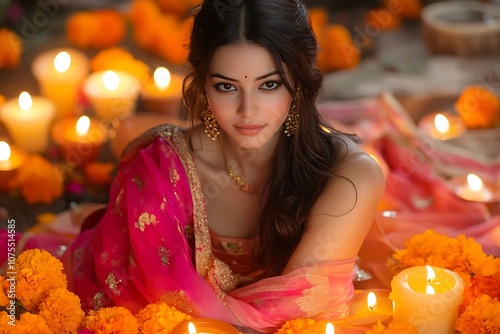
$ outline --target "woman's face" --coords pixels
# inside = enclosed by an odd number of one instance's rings
[[[225,133],[241,147],[249,149],[262,147],[280,131],[290,109],[292,98],[281,79],[269,52],[263,47],[245,43],[241,44],[220,47],[214,53],[209,69],[205,90],[209,105],[219,125]],[[287,67],[283,64],[285,75],[289,83],[294,87],[294,82],[287,71]]]

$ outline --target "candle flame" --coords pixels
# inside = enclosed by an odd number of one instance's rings
[[[483,187],[483,182],[477,175],[473,174],[468,174],[467,177],[467,182],[470,189],[474,192],[480,192]]]
[[[113,71],[107,71],[103,74],[103,78],[102,78],[105,88],[111,91],[113,91],[117,89],[119,85],[119,78],[117,74]]]
[[[164,90],[169,86],[171,79],[171,75],[169,70],[164,67],[159,67],[154,71],[153,75],[155,84],[159,90]]]
[[[4,141],[0,141],[0,161],[6,161],[10,158],[11,154],[11,150],[9,144]]]
[[[18,98],[20,108],[24,111],[27,111],[31,109],[32,103],[32,99],[29,93],[25,91],[23,91],[19,96],[19,100]]]
[[[428,284],[426,285],[426,289],[425,293],[428,294],[435,294],[435,290],[432,285]]]
[[[69,68],[71,64],[71,58],[68,52],[64,51],[58,53],[54,60],[54,66],[57,72],[62,73],[66,72]]]
[[[196,334],[196,329],[195,325],[191,322],[188,323],[188,328],[189,334]]]
[[[89,117],[84,115],[79,118],[76,124],[76,131],[79,136],[84,136],[87,134],[90,127],[90,121]]]
[[[434,119],[434,124],[436,128],[439,133],[444,133],[448,131],[450,127],[450,125],[448,119],[442,114],[437,114]]]
[[[429,282],[429,283],[435,279],[436,277],[435,273],[431,266],[427,265],[426,264],[427,274],[427,282]]]
[[[327,323],[326,328],[325,334],[334,334],[334,325],[331,323]]]
[[[367,295],[367,300],[368,308],[372,311],[374,311],[376,309],[377,305],[377,300],[376,296],[373,292],[369,292],[368,297]]]

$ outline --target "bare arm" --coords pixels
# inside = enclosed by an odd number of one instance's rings
[[[325,189],[314,205],[308,226],[284,270],[283,275],[298,268],[320,262],[349,259],[356,256],[371,226],[376,209],[383,194],[385,185],[385,180],[379,165],[370,156],[356,149],[351,151],[346,159],[336,171],[336,175],[330,179]]]

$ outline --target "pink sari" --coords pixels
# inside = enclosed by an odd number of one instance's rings
[[[241,288],[236,288],[249,278],[233,272],[226,264],[214,256],[201,185],[182,130],[174,126],[166,125],[151,130],[137,140],[121,163],[120,170],[111,188],[109,204],[103,217],[95,227],[84,229],[67,253],[66,268],[72,268],[74,288],[80,297],[85,310],[115,305],[124,306],[135,312],[149,303],[162,300],[195,317],[215,318],[263,332],[271,332],[288,320],[300,317],[334,320],[348,317],[348,303],[353,295],[352,275],[354,260],[318,264],[294,270],[285,276],[267,278]]]

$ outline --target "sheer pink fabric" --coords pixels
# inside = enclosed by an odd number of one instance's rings
[[[334,320],[346,317],[348,313],[348,302],[353,294],[352,275],[354,260],[313,265],[293,271],[286,276],[267,278],[241,288],[235,288],[253,279],[233,271],[223,262],[214,256],[205,210],[201,185],[181,130],[168,126],[157,130],[161,137],[141,139],[137,144],[138,149],[132,152],[123,160],[110,192],[110,201],[104,216],[94,228],[83,230],[71,247],[66,265],[72,268],[75,289],[86,310],[114,305],[124,306],[135,312],[149,303],[163,300],[196,317],[216,318],[238,325],[252,328],[264,332],[272,331],[288,320],[300,317],[309,317]]]

